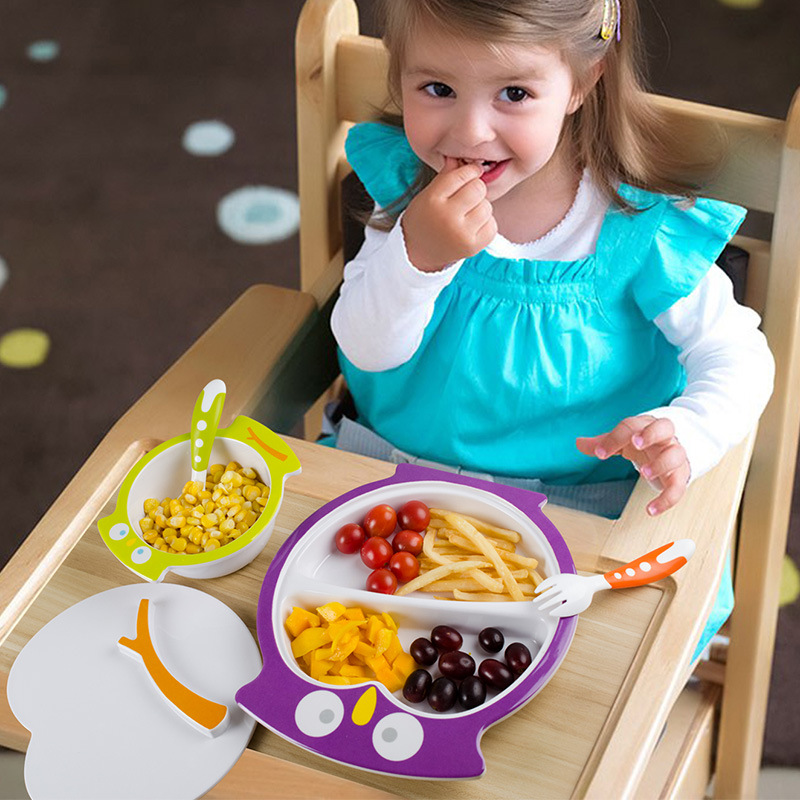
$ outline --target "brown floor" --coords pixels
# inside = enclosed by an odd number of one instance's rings
[[[47,330],[53,342],[46,364],[31,370],[0,369],[0,478],[4,512],[0,535],[0,564],[4,563],[117,418],[246,287],[259,281],[297,286],[297,238],[259,247],[236,244],[215,225],[215,205],[224,194],[241,186],[260,184],[296,189],[292,41],[300,0],[86,0],[80,2],[4,0],[0,5],[0,82],[9,93],[0,113],[0,254],[11,276],[0,292],[0,335],[23,325]],[[735,11],[714,0],[642,1],[654,88],[666,93],[783,118],[800,77],[800,5],[793,0],[766,0],[758,11]],[[781,610],[765,751],[767,762],[800,765],[800,698],[795,688],[796,660],[800,651],[800,603]],[[185,126],[201,119],[221,119],[233,128],[237,138],[233,149],[219,158],[194,158],[180,147]],[[26,45],[41,38],[58,41],[61,52],[55,61],[37,64],[26,57]],[[796,499],[788,552],[800,563],[800,500]],[[369,0],[360,0],[366,32],[372,32]]]

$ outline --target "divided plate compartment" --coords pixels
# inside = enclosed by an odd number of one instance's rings
[[[432,593],[416,592],[406,596],[377,594],[364,589],[369,570],[357,554],[342,555],[334,545],[334,533],[346,522],[360,522],[371,507],[385,502],[395,508],[412,499],[474,517],[521,533],[518,552],[539,559],[539,571],[546,575],[576,570],[565,541],[542,511],[543,495],[442,471],[400,464],[392,478],[360,487],[326,504],[299,526],[279,550],[267,572],[258,604],[258,635],[265,666],[259,677],[239,690],[236,699],[240,706],[271,730],[302,747],[330,759],[370,771],[419,778],[456,779],[478,777],[486,770],[479,743],[485,729],[522,707],[549,681],[568,651],[577,625],[577,617],[558,619],[537,612],[529,601],[488,602],[436,600]],[[507,645],[518,640],[530,649],[534,662],[504,691],[489,690],[485,704],[466,712],[457,704],[450,712],[436,713],[426,701],[412,705],[399,692],[391,693],[377,681],[349,686],[328,685],[314,680],[303,671],[293,655],[284,623],[294,605],[312,610],[330,601],[363,608],[365,613],[388,612],[395,620],[404,651],[419,636],[429,637],[435,625],[451,625],[465,638],[461,649],[471,654],[478,666],[485,657],[503,659],[503,653],[486,654],[477,643],[477,634],[487,626],[501,629]],[[354,715],[357,702],[370,691],[376,693],[373,713],[366,720],[362,710],[374,698],[365,698]],[[436,665],[427,668],[435,679],[439,674]]]
[[[116,558],[140,577],[150,581],[161,581],[168,572],[199,579],[219,577],[240,569],[257,557],[270,538],[283,497],[285,480],[301,471],[299,460],[283,439],[261,423],[240,415],[229,427],[217,431],[209,463],[227,463],[232,460],[256,470],[261,481],[271,488],[268,501],[259,517],[247,531],[235,540],[211,552],[171,554],[155,549],[144,541],[139,522],[146,515],[142,505],[147,498],[177,497],[185,483],[191,479],[190,438],[188,433],[164,442],[150,451],[135,464],[121,484],[114,512],[97,522],[102,539]]]

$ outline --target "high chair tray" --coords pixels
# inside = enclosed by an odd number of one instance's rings
[[[698,594],[704,582],[684,583],[682,572],[691,575],[693,564],[662,583],[622,592],[602,593],[581,617],[569,651],[552,679],[531,702],[487,730],[480,743],[487,769],[480,779],[469,781],[410,780],[357,770],[303,750],[259,725],[243,757],[208,797],[301,797],[311,794],[346,798],[386,796],[377,790],[406,797],[436,797],[446,793],[465,798],[604,796],[622,796],[627,791],[631,751],[646,763],[648,742],[655,743],[673,698],[683,685],[693,644],[683,632],[701,624],[702,602],[713,603],[713,588]],[[289,481],[273,535],[264,551],[250,564],[235,573],[208,581],[168,575],[166,581],[192,586],[222,600],[238,614],[255,636],[258,595],[268,566],[287,537],[326,502],[364,484],[392,476],[395,466],[288,438],[303,467],[303,473]],[[97,531],[96,521],[115,507],[117,486],[108,484],[105,505],[85,530],[65,534],[40,563],[49,564],[37,595],[18,613],[0,650],[0,673],[3,687],[15,655],[44,624],[70,606],[98,592],[136,580],[108,551]],[[621,524],[547,505],[544,510],[567,541],[579,572],[603,572],[643,551],[650,542],[632,541],[628,550],[618,538]],[[7,708],[4,692],[0,692],[0,744],[24,750],[29,737]],[[117,484],[147,448],[130,446],[120,455]],[[693,597],[696,603],[676,617],[672,610]],[[661,541],[671,534],[655,525],[651,535]],[[670,658],[674,668],[663,670],[664,658]],[[673,525],[689,523],[677,514]]]

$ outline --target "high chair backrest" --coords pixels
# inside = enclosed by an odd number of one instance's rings
[[[725,157],[713,179],[704,183],[703,194],[774,215],[771,242],[741,236],[736,241],[750,254],[746,302],[763,316],[763,327],[776,361],[777,374],[774,394],[760,424],[742,504],[737,552],[736,587],[737,605],[729,654],[719,753],[717,788],[718,796],[739,796],[755,790],[777,614],[777,595],[791,502],[800,415],[800,106],[796,96],[786,121],[659,96],[653,99],[665,113],[669,139],[691,143],[699,152],[709,152],[723,142]],[[360,35],[355,0],[308,0],[299,19],[296,42],[298,149],[299,161],[301,288],[313,294],[321,307],[331,298],[342,278],[341,181],[349,172],[342,145],[351,123],[372,119],[388,107],[387,54],[381,40]]]

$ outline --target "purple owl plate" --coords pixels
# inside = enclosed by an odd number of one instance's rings
[[[519,552],[537,558],[544,576],[575,571],[573,560],[561,535],[542,511],[543,495],[446,472],[409,465],[399,465],[393,477],[360,487],[330,502],[306,519],[283,544],[267,571],[258,603],[257,625],[264,666],[260,676],[237,691],[236,700],[242,708],[269,729],[301,747],[332,760],[373,772],[425,779],[461,779],[479,777],[486,769],[479,742],[484,731],[530,701],[552,677],[567,653],[577,625],[577,617],[555,618],[536,611],[530,601],[506,602],[447,601],[419,591],[403,596],[372,593],[363,588],[369,571],[358,556],[341,554],[334,545],[334,533],[347,522],[359,522],[370,508],[384,503],[397,508],[413,498],[433,507],[450,509],[520,533]],[[502,630],[506,643],[523,642],[532,654],[532,663],[504,691],[490,690],[483,704],[466,711],[457,704],[448,712],[435,712],[427,702],[409,703],[400,689],[393,693],[377,681],[344,686],[321,683],[305,673],[295,659],[284,623],[295,605],[312,611],[332,601],[374,612],[388,612],[397,623],[399,638],[405,652],[418,637],[430,637],[433,627],[448,624],[463,635],[461,650],[470,653],[477,664],[491,656],[480,648],[476,637],[487,626]]]

